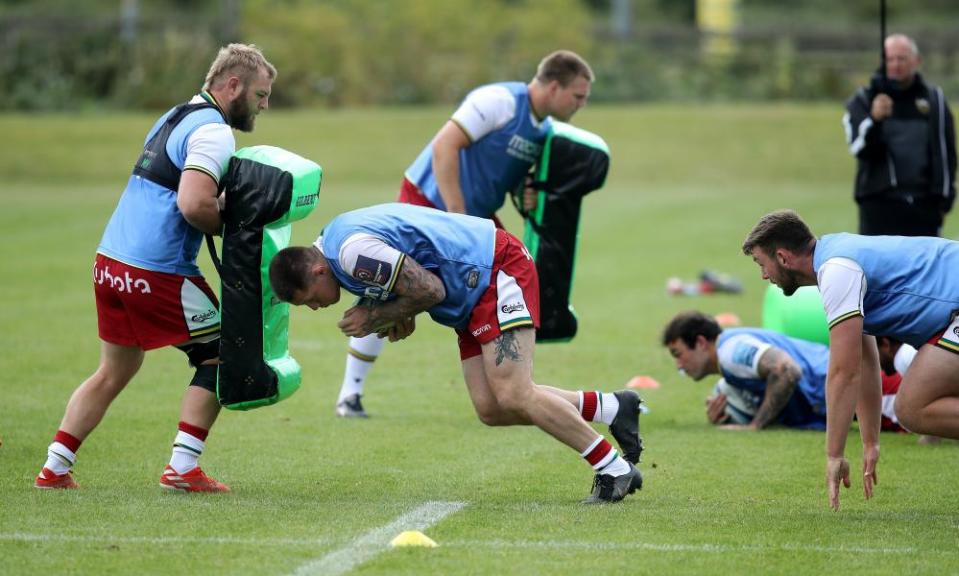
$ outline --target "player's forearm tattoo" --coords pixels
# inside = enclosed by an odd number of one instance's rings
[[[446,297],[446,290],[439,277],[429,272],[409,257],[403,260],[393,292],[398,296],[395,300],[373,308],[368,321],[369,327],[380,326],[386,323],[404,320],[428,309],[443,301]]]
[[[498,367],[502,363],[504,359],[508,359],[512,361],[520,361],[521,359],[519,344],[516,338],[515,330],[508,330],[500,335],[495,341],[495,347],[496,355],[495,362]]]
[[[765,427],[773,422],[788,403],[802,375],[801,370],[794,360],[783,351],[776,349],[769,349],[760,360],[760,371],[767,371],[765,396],[753,420],[753,425],[759,428]]]

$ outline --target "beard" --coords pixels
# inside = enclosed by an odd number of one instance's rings
[[[240,131],[247,132],[252,132],[254,128],[255,117],[250,108],[247,90],[245,88],[242,93],[233,101],[229,105],[227,110],[228,122],[231,127]]]
[[[781,276],[779,286],[785,296],[792,296],[798,289],[801,285],[799,282],[798,273],[791,270],[781,269]]]

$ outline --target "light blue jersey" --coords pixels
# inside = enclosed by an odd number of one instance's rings
[[[196,260],[204,233],[187,223],[177,206],[175,184],[171,181],[161,184],[135,172],[130,177],[118,204],[106,228],[97,251],[104,255],[127,264],[152,271],[191,276],[201,275]],[[178,180],[186,159],[188,139],[198,127],[212,123],[226,123],[219,110],[208,104],[196,104],[196,110],[188,112],[173,126],[167,126],[167,122],[180,107],[171,109],[156,122],[146,137],[145,148],[149,147],[153,138],[163,129],[170,129],[165,145],[158,143],[166,153],[166,158],[160,157],[154,160],[155,165],[164,165],[166,173],[171,173]],[[142,168],[139,163],[135,170]]]
[[[918,348],[949,325],[955,312],[959,309],[959,242],[931,237],[869,236],[841,233],[825,235],[818,240],[815,248],[813,265],[817,275],[821,266],[830,259],[840,257],[855,261],[863,270],[866,282],[862,313],[864,331],[869,334],[894,338]]]
[[[722,375],[728,384],[755,394],[761,402],[766,390],[766,380],[758,376],[758,366],[761,355],[770,347],[780,349],[794,359],[803,372],[792,397],[777,417],[778,422],[788,427],[812,429],[825,429],[826,419],[826,403],[825,392],[828,369],[829,349],[825,345],[792,338],[776,332],[757,328],[730,328],[721,332],[717,341],[717,351]]]
[[[339,215],[326,226],[318,242],[335,276],[346,290],[354,294],[380,300],[389,300],[395,297],[390,290],[405,256],[442,279],[447,298],[427,311],[437,323],[456,328],[465,328],[474,307],[490,284],[495,244],[495,229],[492,221],[408,204],[392,203],[363,208]],[[373,236],[402,254],[398,260],[383,261],[374,253],[346,255],[345,246],[357,238]]]
[[[467,214],[489,219],[504,203],[507,193],[523,182],[530,168],[538,161],[551,124],[550,118],[538,124],[534,123],[529,98],[528,86],[520,81],[495,84],[509,90],[515,99],[515,112],[511,120],[504,126],[487,134],[459,152],[459,177]],[[432,141],[423,150],[406,172],[406,178],[418,188],[431,203],[442,210],[447,209],[440,195],[433,171],[432,160]]]

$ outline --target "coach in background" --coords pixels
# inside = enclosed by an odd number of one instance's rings
[[[839,508],[839,483],[850,486],[850,467],[843,454],[854,410],[858,416],[863,447],[863,484],[865,496],[869,498],[876,480],[882,395],[879,358],[875,335],[888,336],[920,350],[903,378],[895,400],[895,412],[904,427],[914,432],[959,439],[959,321],[954,312],[959,309],[959,280],[953,272],[959,268],[959,242],[930,237],[866,236],[842,233],[815,237],[796,212],[784,210],[764,215],[746,238],[741,249],[760,266],[762,277],[779,286],[785,295],[792,296],[800,286],[818,285],[829,328],[830,345],[827,396],[827,479],[831,507]]]
[[[146,351],[172,345],[184,352],[196,372],[185,392],[171,458],[159,480],[161,488],[183,492],[228,492],[229,487],[207,476],[196,463],[221,407],[215,394],[219,356],[220,318],[218,302],[195,262],[204,234],[219,234],[223,227],[217,195],[219,182],[236,147],[232,130],[253,131],[257,114],[267,108],[276,70],[254,45],[232,44],[221,49],[208,71],[201,93],[165,113],[152,127],[98,247],[93,272],[101,351],[99,368],[73,392],[35,485],[42,489],[69,489],[78,487],[70,472],[81,444],[101,421],[111,403],[141,368]],[[121,465],[115,474],[125,473]]]
[[[714,318],[691,310],[676,315],[663,330],[662,343],[674,358],[678,369],[694,380],[699,381],[711,374],[721,374],[728,388],[722,388],[707,400],[706,411],[709,422],[731,428],[759,430],[776,423],[793,428],[825,430],[826,426],[825,384],[828,365],[828,348],[824,345],[797,339],[765,329],[740,327],[723,330]],[[750,405],[745,417],[750,418],[749,423],[728,423],[727,394],[734,394]]]
[[[918,71],[922,60],[915,42],[904,34],[888,36],[885,42],[885,79],[878,77],[869,88],[861,87],[847,102],[843,122],[850,153],[858,159],[854,195],[859,208],[859,234],[867,235],[939,236],[945,215],[952,207],[955,197],[956,151],[953,117],[941,88],[926,83]]]

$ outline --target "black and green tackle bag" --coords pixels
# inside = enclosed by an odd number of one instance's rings
[[[234,154],[221,184],[226,195],[222,249],[221,280],[221,337],[217,387],[218,401],[228,409],[245,410],[273,404],[289,396],[298,389],[301,381],[300,366],[288,351],[289,305],[274,298],[269,280],[269,264],[275,253],[289,245],[293,222],[304,218],[312,212],[318,201],[322,170],[316,163],[280,148],[269,146],[255,146],[241,149]]]
[[[555,121],[545,143],[542,155],[537,167],[533,186],[538,192],[537,208],[527,216],[524,241],[535,262],[539,278],[541,314],[541,326],[537,333],[537,342],[562,342],[571,340],[577,332],[577,317],[570,302],[575,268],[582,200],[584,196],[604,185],[609,166],[609,149],[602,137],[565,123]]]

